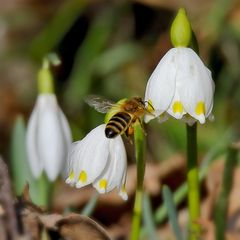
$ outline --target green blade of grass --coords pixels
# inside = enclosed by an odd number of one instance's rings
[[[81,214],[87,216],[91,216],[96,206],[99,195],[97,192],[95,195],[93,195],[89,202],[85,205],[81,212]]]
[[[162,191],[164,203],[165,207],[166,207],[169,218],[170,223],[175,234],[177,240],[183,240],[182,233],[181,233],[179,225],[177,219],[177,214],[173,199],[173,197],[171,191],[168,186],[163,186],[163,190]]]
[[[74,22],[81,13],[85,6],[86,6],[86,2],[85,0],[81,1],[77,0],[67,0],[69,1],[64,1],[63,3],[57,11],[54,17],[53,18],[40,34],[33,42],[30,47],[30,51],[33,56],[39,59],[42,59],[42,57],[53,50],[62,39],[63,37],[70,28]]]
[[[229,147],[228,150],[227,158],[225,162],[224,172],[223,177],[220,194],[216,204],[214,214],[215,226],[215,239],[221,240],[225,239],[226,219],[227,210],[230,191],[231,191],[234,172],[234,168],[237,164],[237,158],[238,150],[232,147]]]
[[[143,200],[143,219],[146,231],[147,236],[148,234],[148,239],[151,240],[156,240],[159,238],[157,238],[155,226],[154,221],[151,205],[149,197],[147,193],[144,193]]]
[[[69,84],[66,91],[65,96],[65,100],[68,106],[71,106],[72,109],[79,107],[79,100],[88,93],[93,81],[94,65],[94,61],[99,55],[106,46],[112,33],[116,15],[114,10],[108,9],[103,12],[99,14],[92,24],[83,43],[77,51],[72,72],[71,73],[69,79]]]
[[[142,50],[140,46],[139,47],[136,43],[130,42],[129,42],[117,45],[106,51],[97,58],[94,63],[94,67],[96,71],[96,73],[102,76],[105,76],[112,73],[114,71],[124,65],[140,57],[141,55]]]

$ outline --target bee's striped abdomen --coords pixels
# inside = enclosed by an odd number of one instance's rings
[[[120,112],[113,115],[113,116],[109,121],[106,126],[105,130],[105,134],[107,138],[113,138],[120,134],[121,134],[127,129],[129,125],[131,120],[131,116],[128,113],[124,112]]]

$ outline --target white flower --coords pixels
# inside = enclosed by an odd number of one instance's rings
[[[169,50],[161,60],[155,69],[150,78],[147,85],[145,95],[145,99],[149,104],[149,109],[152,110],[152,115],[147,115],[145,118],[146,123],[153,118],[159,116],[160,121],[167,119],[169,115],[170,115],[177,119],[182,119],[192,125],[197,119],[201,124],[205,123],[206,118],[211,117],[211,113],[213,105],[213,97],[215,86],[211,76],[211,72],[203,63],[196,53],[192,49],[184,47],[177,47]]]
[[[87,134],[85,138],[72,144],[72,148],[69,154],[68,160],[69,162],[69,176],[65,182],[71,185],[74,185],[78,188],[91,184],[96,188],[99,193],[105,193],[117,188],[120,196],[126,201],[128,197],[125,188],[127,161],[125,148],[121,136],[111,139],[106,137],[104,132],[106,124],[102,124],[94,129],[89,133]]]
[[[38,178],[41,174],[43,170],[45,171],[49,180],[54,181],[59,174],[65,166],[68,151],[71,144],[71,132],[66,118],[61,110],[58,105],[56,97],[54,94],[40,94],[37,99],[35,106],[31,115],[29,121],[26,134],[26,141],[28,158],[31,169],[34,177]]]

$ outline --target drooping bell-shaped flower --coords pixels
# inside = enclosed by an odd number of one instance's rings
[[[181,119],[191,124],[198,120],[201,124],[205,123],[206,118],[211,117],[211,113],[213,105],[213,98],[215,86],[210,71],[204,64],[196,53],[190,48],[186,47],[190,38],[190,30],[186,32],[187,37],[181,36],[177,30],[179,26],[178,22],[183,30],[185,26],[187,30],[190,26],[187,22],[183,12],[181,10],[173,24],[171,34],[173,45],[175,42],[176,47],[169,50],[160,61],[150,77],[147,84],[145,95],[145,99],[149,104],[149,109],[152,113],[152,115],[147,115],[144,120],[147,122],[155,117],[159,117],[160,121],[166,120],[169,115],[177,119]]]
[[[58,105],[56,97],[53,91],[53,82],[51,74],[48,68],[42,68],[39,73],[39,85],[40,93],[38,97],[28,123],[26,135],[26,144],[29,164],[34,177],[38,178],[44,170],[49,180],[54,181],[66,166],[66,160],[69,148],[71,144],[71,131],[67,119]]]
[[[125,148],[121,136],[112,139],[105,137],[105,124],[102,124],[94,129],[89,133],[80,141],[73,143],[68,159],[69,163],[69,176],[65,182],[71,185],[75,185],[75,187],[80,188],[85,186],[91,184],[96,188],[99,193],[106,193],[111,191],[116,187],[120,196],[125,200],[127,200],[127,194],[125,188],[127,161]]]

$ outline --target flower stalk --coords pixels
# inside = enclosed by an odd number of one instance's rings
[[[197,159],[197,125],[196,123],[192,126],[187,125],[187,175],[188,193],[188,197],[189,219],[189,228],[190,226],[189,240],[195,240],[199,239],[199,237],[201,230],[200,226],[197,221],[199,220],[200,216],[200,203],[199,182],[199,175]]]
[[[52,182],[50,181],[45,173],[42,173],[42,174],[39,178],[35,180],[37,185],[38,193],[39,191],[38,198],[38,205],[43,207],[49,210],[51,210],[52,206],[52,199],[54,191],[54,182]]]
[[[135,153],[137,168],[137,187],[136,191],[135,198],[133,213],[132,226],[132,230],[130,239],[133,240],[138,240],[139,238],[141,222],[142,213],[143,193],[143,184],[145,169],[145,134],[139,122],[134,127],[134,135]]]

